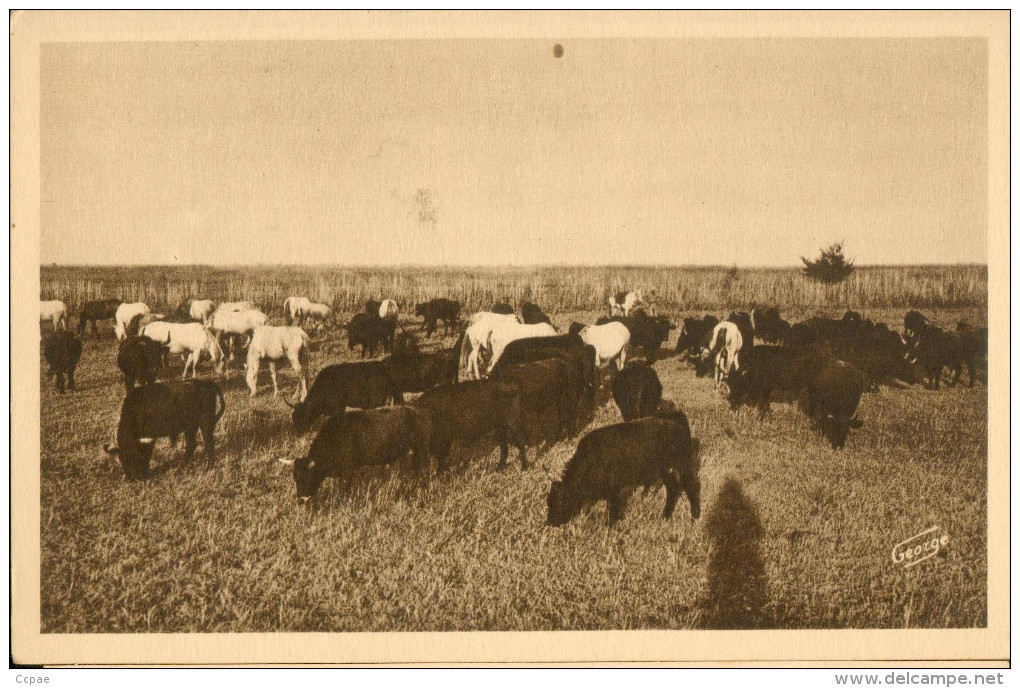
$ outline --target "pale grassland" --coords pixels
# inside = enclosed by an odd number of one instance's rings
[[[987,389],[885,389],[865,395],[859,412],[865,427],[852,432],[846,450],[834,452],[810,427],[795,400],[779,398],[764,422],[749,408],[736,412],[682,361],[672,356],[654,364],[669,398],[686,412],[702,445],[703,515],[693,523],[684,497],[672,522],[660,519],[665,492],[633,496],[624,520],[610,530],[603,504],[562,529],[544,526],[548,480],[542,469],[495,471],[497,453],[490,444],[456,451],[461,468],[418,480],[395,469],[366,470],[347,495],[329,480],[312,509],[297,506],[291,473],[275,459],[305,451],[312,435],[293,437],[288,408],[272,395],[265,372],[259,396],[250,400],[238,369],[224,385],[228,409],[218,428],[219,462],[207,470],[201,451],[189,467],[165,440],[156,444],[155,474],[147,484],[128,484],[100,447],[112,438],[124,394],[109,326],[101,336],[87,338],[76,391],[62,396],[42,381],[42,631],[47,632],[162,632],[535,630],[665,628],[848,628],[981,627],[987,623]],[[276,303],[293,292],[355,308],[366,297],[399,294],[412,300],[443,294],[481,305],[498,298],[532,298],[552,312],[557,326],[599,316],[603,292],[655,277],[672,317],[750,305],[718,298],[726,271],[481,271],[474,273],[315,270],[169,271],[162,278],[132,269],[62,270],[43,273],[44,296],[102,296],[138,297],[162,306],[188,294]],[[810,306],[820,296],[791,273],[741,272],[735,290],[760,290],[789,312],[836,314],[845,306],[865,308],[872,319],[899,324],[905,307],[942,295],[948,306],[925,310],[943,325],[985,322],[983,268],[903,269],[859,273],[840,303]],[[892,546],[936,524],[951,540],[939,556],[907,570],[891,561]],[[314,341],[312,370],[353,357],[335,329]],[[555,443],[540,459],[555,473],[563,468],[578,438]],[[603,394],[586,430],[621,420],[615,405]],[[292,391],[295,379],[288,369],[282,373],[284,392]],[[884,298],[893,305],[867,306]]]
[[[662,307],[677,310],[721,310],[773,304],[797,311],[822,307],[866,308],[987,308],[987,267],[979,266],[860,267],[844,284],[829,286],[811,282],[795,269],[659,268],[401,268],[261,267],[229,268],[201,267],[43,267],[41,278],[42,299],[62,299],[74,314],[88,300],[116,297],[126,301],[144,301],[158,311],[174,307],[185,297],[211,298],[217,301],[251,300],[271,313],[281,308],[284,299],[292,295],[305,296],[341,311],[357,310],[369,298],[394,298],[407,312],[414,303],[441,296],[458,300],[470,311],[486,308],[496,301],[506,300],[516,305],[531,299],[549,312],[603,310],[608,294],[634,288],[657,289]]]

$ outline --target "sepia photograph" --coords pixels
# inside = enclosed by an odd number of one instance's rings
[[[1008,660],[1009,13],[374,13],[34,12],[12,15],[12,333],[12,458],[13,660],[37,663],[266,662],[551,662],[966,659]]]

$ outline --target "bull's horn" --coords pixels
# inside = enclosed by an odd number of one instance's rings
[[[151,438],[143,437],[144,438],[139,438],[138,442],[141,444],[151,444],[155,442],[155,438]]]
[[[292,459],[278,458],[278,462],[285,465],[289,466],[293,466],[295,462],[295,459]]]
[[[286,397],[282,399],[286,405],[292,409],[296,409],[296,405],[288,401]]]

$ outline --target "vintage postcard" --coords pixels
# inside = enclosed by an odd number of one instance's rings
[[[1008,662],[1009,656],[1009,12],[511,13],[367,12],[22,12],[11,15],[12,659],[34,664],[272,664]]]

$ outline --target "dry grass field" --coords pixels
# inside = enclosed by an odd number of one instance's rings
[[[665,490],[632,497],[623,521],[609,529],[603,503],[561,529],[545,526],[548,478],[542,468],[496,470],[498,451],[490,444],[455,451],[458,467],[445,475],[413,479],[396,469],[365,470],[346,495],[330,480],[310,507],[298,507],[291,471],[276,460],[301,454],[314,435],[293,436],[288,408],[272,395],[267,372],[262,372],[259,396],[250,400],[238,368],[224,384],[228,408],[217,429],[219,462],[207,469],[201,449],[190,466],[163,440],[156,444],[153,476],[146,484],[129,484],[101,447],[113,438],[124,393],[110,324],[99,337],[87,337],[74,393],[59,395],[41,373],[42,631],[51,633],[144,632],[371,631],[976,627],[986,625],[987,388],[883,388],[861,399],[862,429],[852,431],[845,451],[834,451],[811,428],[795,399],[779,399],[763,422],[751,408],[733,412],[708,379],[697,379],[689,365],[670,355],[655,364],[667,397],[687,413],[701,445],[702,518],[693,523],[684,496],[671,522],[661,518]],[[42,298],[63,298],[74,316],[84,299],[112,296],[145,300],[158,310],[187,296],[256,300],[279,322],[282,299],[294,293],[335,304],[346,317],[368,297],[395,297],[402,303],[402,326],[414,331],[414,301],[443,294],[465,302],[469,312],[501,299],[533,299],[552,314],[555,325],[595,320],[609,291],[631,286],[658,286],[663,311],[674,319],[775,302],[788,318],[838,314],[850,306],[900,329],[905,309],[918,306],[944,326],[986,322],[987,282],[984,267],[860,269],[844,286],[826,288],[804,283],[796,271],[703,269],[353,270],[303,268],[43,268]],[[909,569],[891,561],[893,545],[937,524],[951,539],[939,555]],[[354,356],[336,329],[313,339],[312,372]],[[539,458],[555,475],[569,459],[579,438],[554,444]],[[621,419],[615,404],[604,393],[586,431]],[[282,392],[291,393],[296,378],[284,368]],[[214,377],[207,362],[199,374]]]

